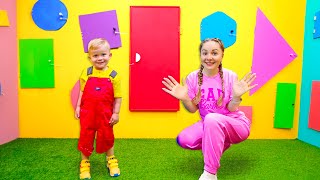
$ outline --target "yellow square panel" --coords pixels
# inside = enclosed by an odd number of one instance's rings
[[[7,11],[3,10],[0,10],[0,26],[10,26],[9,19],[8,18]]]

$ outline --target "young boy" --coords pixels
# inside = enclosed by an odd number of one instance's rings
[[[120,170],[118,167],[118,161],[114,155],[114,141],[113,126],[119,122],[119,115],[121,103],[121,95],[120,78],[116,71],[109,67],[108,64],[112,56],[109,43],[104,39],[98,38],[90,41],[88,45],[88,55],[92,66],[83,71],[80,78],[80,85],[81,87],[75,113],[76,118],[80,120],[80,136],[78,144],[78,149],[81,153],[82,160],[80,166],[80,179],[91,179],[90,170],[90,163],[89,158],[94,149],[93,145],[96,134],[96,153],[106,153],[107,168],[109,169],[110,176],[115,177],[120,175]]]

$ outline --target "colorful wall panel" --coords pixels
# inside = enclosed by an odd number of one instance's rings
[[[68,11],[64,3],[59,0],[49,0],[51,1],[45,0],[38,0],[34,5],[32,9],[32,18],[35,24],[40,28],[44,30],[51,31],[55,31],[60,29],[66,24],[68,17]]]
[[[17,3],[16,0],[8,0],[4,1],[0,1],[0,9],[6,11],[7,20],[10,22],[10,26],[0,26],[0,82],[1,86],[0,105],[0,144],[2,144],[13,140],[19,137],[19,123],[18,100],[18,78],[17,45],[17,19],[16,21],[17,14],[16,7]]]
[[[237,35],[236,28],[237,26],[236,21],[224,13],[222,12],[216,12],[202,19],[201,24],[200,39],[202,40],[210,38],[217,38],[221,39],[224,44],[225,49],[226,48],[234,44],[236,40],[236,33]]]
[[[166,93],[162,89],[163,85],[161,83],[164,77],[170,75],[179,81],[180,77],[180,11],[180,7],[164,7],[132,6],[130,9],[130,63],[130,90],[129,109],[132,111],[179,111],[179,101]],[[136,60],[136,56],[140,56],[139,61]]]
[[[0,10],[0,26],[9,26],[10,24],[8,16],[7,11],[3,10]]]
[[[301,92],[301,97],[300,95],[301,102],[300,109],[299,126],[298,139],[316,146],[320,148],[320,132],[316,130],[309,127],[310,115],[314,113],[311,109],[312,107],[312,92],[312,86],[314,81],[320,81],[320,73],[319,73],[320,61],[317,59],[320,59],[320,55],[318,51],[320,48],[320,42],[318,38],[316,39],[313,38],[314,22],[314,16],[315,12],[319,11],[320,7],[320,1],[316,0],[308,0],[307,3],[306,13],[305,20],[304,45],[302,77]]]
[[[54,64],[53,43],[53,39],[23,39],[19,41],[20,66],[20,82],[21,88],[54,88]]]
[[[88,44],[92,39],[97,38],[105,38],[109,43],[111,48],[117,48],[121,47],[121,43],[120,32],[118,24],[118,20],[116,12],[116,10],[111,10],[113,11],[108,11],[89,14],[81,15],[79,16],[79,20],[83,42],[84,52],[88,52]]]
[[[309,117],[308,127],[314,130],[316,130],[320,132],[320,110],[319,112],[320,104],[320,81],[313,81],[312,84],[311,97]]]
[[[120,35],[111,28],[111,32],[121,36],[121,48],[111,48],[112,56],[109,65],[115,68],[122,78],[122,86],[123,98],[120,117],[120,123],[115,126],[114,130],[117,138],[174,138],[182,129],[199,120],[199,115],[196,113],[192,114],[186,111],[180,103],[173,98],[167,103],[175,107],[160,111],[154,110],[130,110],[130,95],[131,71],[136,72],[150,71],[158,73],[148,74],[151,80],[143,79],[145,76],[135,82],[147,89],[153,86],[158,86],[153,95],[143,99],[144,103],[155,103],[159,95],[167,98],[171,97],[162,91],[162,78],[171,73],[179,80],[186,77],[189,73],[199,68],[200,23],[202,19],[216,12],[222,12],[226,14],[237,22],[236,42],[226,49],[223,61],[223,66],[236,72],[241,79],[251,68],[253,56],[256,19],[257,9],[260,9],[283,38],[298,55],[302,55],[305,9],[305,0],[289,2],[276,0],[250,1],[238,0],[222,1],[218,0],[202,1],[174,1],[170,0],[140,1],[117,0],[73,1],[62,0],[69,13],[68,20],[64,27],[57,31],[45,31],[37,26],[32,19],[32,9],[37,0],[28,1],[22,0],[17,0],[17,18],[19,26],[16,33],[17,39],[54,39],[54,70],[55,88],[18,88],[19,98],[19,137],[24,138],[34,137],[63,138],[79,138],[79,121],[74,118],[74,109],[70,100],[70,95],[83,69],[90,65],[83,46],[82,31],[79,16],[111,11],[116,11]],[[300,88],[302,56],[297,56],[295,60],[291,62],[280,71],[251,96],[247,93],[243,97],[242,106],[251,106],[254,111],[250,139],[293,139],[297,137],[299,112],[297,108],[300,104],[300,99],[297,97],[293,128],[284,130],[273,127],[273,119],[277,82],[284,82],[297,83],[297,94],[300,94]],[[131,31],[130,7],[138,6],[161,6],[163,10],[167,7],[180,7],[180,23],[178,28],[171,31],[178,32],[172,36],[180,38],[180,46],[173,44],[176,40],[167,41],[159,46],[158,38],[162,37],[162,32],[152,31],[145,28],[140,29],[140,38],[150,37],[150,41],[143,46],[152,50],[153,61],[146,60],[144,54],[138,52],[131,52],[131,37],[135,35]],[[179,69],[176,70],[175,61],[172,65],[167,63],[167,58],[178,57],[177,52],[173,52],[172,48],[168,50],[169,46],[179,46]],[[3,92],[7,93],[7,82],[0,76]],[[156,74],[171,68],[174,73],[166,72],[160,77]],[[2,9],[7,10],[11,28],[13,22],[7,8]],[[151,65],[140,69],[138,65],[144,66],[146,62]],[[171,24],[173,15],[167,18]],[[0,27],[0,29],[6,31],[8,27]],[[159,17],[167,17],[164,12]],[[102,20],[101,28],[106,23]],[[1,99],[6,96],[0,96],[0,103],[2,103]],[[147,94],[141,90],[142,95]],[[312,16],[312,28],[314,21]],[[167,28],[164,25],[161,29]]]
[[[290,83],[278,83],[277,86],[276,102],[275,106],[274,127],[275,128],[293,128],[294,114],[295,105],[296,93],[296,84]]]
[[[313,38],[315,39],[320,37],[320,11],[319,11],[315,13],[314,19],[314,23]]]
[[[295,52],[277,30],[272,24],[265,14],[258,8],[257,11],[256,23],[255,32],[255,37],[253,53],[252,72],[257,73],[257,77],[255,81],[258,85],[250,91],[250,95],[257,91],[259,89],[272,78],[298,56]]]

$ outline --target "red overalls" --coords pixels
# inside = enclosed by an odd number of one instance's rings
[[[89,77],[86,83],[83,93],[81,101],[80,110],[80,136],[78,144],[78,149],[86,156],[90,156],[94,149],[93,145],[96,132],[97,132],[96,141],[96,153],[103,153],[110,149],[114,144],[114,140],[113,127],[109,123],[111,117],[113,113],[114,94],[112,82],[109,78],[105,78]]]

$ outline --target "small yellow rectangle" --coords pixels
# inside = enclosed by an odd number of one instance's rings
[[[8,12],[4,10],[0,10],[0,26],[10,26],[9,19],[7,13]]]

